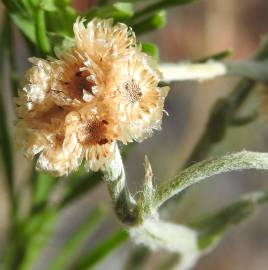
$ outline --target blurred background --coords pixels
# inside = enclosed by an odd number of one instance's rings
[[[201,0],[199,3],[174,9],[169,11],[167,25],[162,29],[156,32],[141,36],[139,40],[155,42],[159,47],[161,62],[174,62],[198,59],[229,48],[234,51],[231,59],[242,59],[250,57],[257,49],[263,36],[268,32],[268,2],[264,0],[224,0]],[[136,146],[131,151],[125,163],[130,190],[134,193],[139,192],[144,174],[143,163],[145,153],[149,158],[154,172],[156,184],[166,180],[178,171],[196,143],[204,128],[211,107],[218,98],[224,96],[233,89],[238,78],[228,77],[202,83],[193,82],[175,83],[171,84],[171,90],[166,100],[166,109],[169,115],[164,117],[162,130],[155,133],[153,137]],[[261,207],[258,213],[243,224],[229,231],[216,249],[199,261],[196,270],[266,270],[268,266],[268,218],[267,207]],[[186,222],[207,212],[218,209],[247,191],[267,187],[268,174],[250,171],[227,174],[215,177],[215,181],[211,180],[191,188],[180,202],[162,213],[165,217],[171,215],[166,211],[173,211],[171,217],[178,222]],[[110,203],[105,186],[100,184],[94,191],[80,199],[77,203],[64,210],[58,223],[53,237],[45,249],[35,269],[40,270],[45,270],[47,263],[61,248],[66,240],[75,230],[84,219],[85,215],[100,201]],[[224,140],[214,148],[210,155],[214,156],[244,149],[258,151],[268,151],[268,135],[267,122],[262,117],[247,126],[230,128]],[[123,269],[130,251],[134,249],[133,244],[128,242],[97,266],[97,270],[112,269]],[[110,212],[103,225],[97,232],[93,238],[89,239],[81,254],[86,253],[101,239],[102,239],[118,225],[111,208]],[[5,234],[8,226],[7,219],[8,211],[5,188],[0,180],[0,242],[5,241]],[[22,154],[18,153],[16,157],[18,165],[16,169],[18,189],[23,189],[23,175],[27,174],[29,170],[27,162],[22,158]],[[27,66],[26,60],[27,54],[25,48],[18,46],[17,56],[20,60],[20,67],[21,73]],[[157,269],[158,258],[160,251],[151,256],[144,269],[151,270]],[[94,1],[78,0],[73,2],[74,7],[80,10],[85,9],[93,5]],[[254,94],[247,104],[246,111],[250,112],[250,108],[259,101]],[[57,200],[58,192],[54,192],[52,200]],[[60,185],[64,185],[64,179],[59,179],[59,193]],[[18,45],[21,37],[17,35]],[[10,110],[10,115],[14,120],[14,116]]]

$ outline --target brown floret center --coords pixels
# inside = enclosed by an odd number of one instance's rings
[[[102,145],[108,143],[108,139],[106,138],[108,121],[104,120],[100,121],[101,120],[94,120],[92,121],[88,121],[83,127],[82,126],[78,132],[78,138],[80,142],[81,143],[85,145]]]
[[[89,76],[91,75],[89,71],[85,70],[81,71],[80,70],[76,72],[69,82],[65,82],[64,84],[68,87],[70,96],[73,98],[80,99],[82,99],[83,95],[83,90],[87,91],[88,92],[93,95],[94,95],[92,88],[95,86],[94,82],[88,79]]]
[[[131,102],[133,104],[141,99],[142,95],[141,89],[138,83],[133,79],[130,79],[132,80],[126,82],[124,85],[125,95],[129,102]]]

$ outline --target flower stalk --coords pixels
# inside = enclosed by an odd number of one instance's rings
[[[136,243],[145,245],[153,250],[163,248],[173,253],[178,253],[180,257],[179,265],[176,269],[184,270],[193,267],[199,258],[215,242],[207,242],[211,244],[204,247],[203,243],[210,239],[210,235],[205,237],[199,234],[198,228],[192,228],[184,225],[167,222],[159,219],[158,212],[158,208],[165,202],[172,197],[190,186],[210,177],[218,174],[245,169],[249,169],[268,170],[268,154],[255,152],[244,151],[210,160],[200,162],[193,165],[184,170],[173,179],[164,184],[158,188],[155,188],[152,183],[153,177],[151,166],[147,158],[145,158],[145,180],[144,189],[137,203],[131,195],[127,187],[126,179],[122,160],[117,147],[115,158],[111,164],[103,170],[104,175],[104,179],[108,187],[115,209],[118,219],[127,227],[131,237]],[[250,197],[250,200],[256,198],[257,202],[260,203],[267,200],[267,193],[256,196]]]
[[[254,80],[258,80],[264,82],[268,82],[268,64],[255,61],[247,61],[229,62],[225,61],[223,62],[210,60],[205,63],[164,63],[160,65],[160,69],[164,77],[167,82],[176,81],[184,81],[191,80],[202,81],[214,79],[217,77],[229,75],[236,75],[245,77]]]
[[[172,180],[157,188],[152,187],[152,173],[150,165],[147,159],[145,159],[145,182],[143,194],[137,208],[140,223],[129,228],[130,237],[138,244],[142,244],[152,249],[163,248],[173,253],[178,253],[180,256],[180,260],[176,269],[184,270],[193,267],[197,261],[219,238],[219,236],[203,235],[198,226],[189,227],[184,225],[167,222],[159,219],[158,214],[158,208],[170,198],[192,185],[217,174],[245,169],[249,169],[268,170],[268,154],[253,152],[244,151],[237,153],[228,155],[211,160],[200,162],[184,170]],[[216,232],[219,234],[223,232],[226,227],[233,224],[236,219],[242,220],[252,212],[252,204],[259,204],[267,201],[267,193],[256,192],[242,198],[243,202],[246,200],[246,205],[242,204],[242,209],[239,202],[223,211],[229,211],[229,208],[237,210],[229,219],[224,221],[223,225]],[[208,222],[207,226],[211,225]],[[210,240],[215,239],[215,241]]]
[[[134,224],[137,222],[136,207],[136,202],[132,196],[127,186],[126,178],[123,164],[121,156],[117,145],[116,144],[115,156],[109,165],[106,165],[103,170],[103,178],[107,185],[114,207],[116,215],[123,224],[128,225]]]
[[[163,75],[163,76],[167,82],[175,81],[198,80],[206,80],[213,79],[217,77],[227,75],[228,73],[227,69],[224,63],[214,61],[210,61],[206,63],[164,63],[160,65],[160,69]]]

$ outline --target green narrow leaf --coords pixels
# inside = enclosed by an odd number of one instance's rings
[[[8,17],[8,32],[6,37],[7,45],[7,49],[6,49],[8,57],[8,62],[9,66],[11,91],[13,97],[16,97],[19,85],[19,78],[17,66],[16,57],[15,42],[14,35],[13,26],[10,19]]]
[[[101,6],[108,5],[109,0],[98,0],[97,3],[98,6]]]
[[[38,48],[42,54],[47,55],[49,54],[51,49],[49,40],[47,36],[46,27],[45,14],[44,10],[40,9],[38,9],[35,13],[34,20],[35,18],[35,31]]]
[[[19,2],[23,9],[25,13],[33,15],[34,12],[32,2],[31,4],[31,0],[20,0],[16,2]]]
[[[10,138],[9,127],[7,122],[8,118],[6,111],[5,100],[2,77],[3,71],[4,58],[6,50],[6,44],[5,42],[8,35],[7,30],[8,32],[8,27],[9,21],[7,17],[5,17],[3,26],[1,34],[0,45],[0,68],[1,72],[0,77],[0,88],[1,86],[0,93],[0,142],[3,165],[5,171],[8,189],[12,189],[14,180],[14,168],[12,150],[12,144]]]
[[[142,43],[142,51],[154,58],[156,60],[160,59],[159,58],[159,52],[158,48],[155,44],[151,43]]]
[[[31,42],[36,43],[35,28],[34,24],[32,19],[27,18],[19,13],[15,12],[16,13],[10,13],[10,15],[12,19],[16,25],[22,32]]]
[[[118,3],[113,4],[113,8],[114,8],[118,11],[122,13],[127,17],[130,17],[134,15],[133,6],[132,4],[128,3],[120,2],[116,2]]]
[[[85,221],[78,230],[74,234],[66,243],[58,256],[57,254],[55,258],[52,262],[48,269],[52,270],[56,270],[67,269],[67,268],[71,261],[88,237],[94,232],[97,227],[103,220],[105,212],[103,207],[99,207],[89,214],[89,215]]]
[[[123,146],[120,151],[122,159],[125,160],[127,157],[129,153],[137,143],[135,142],[130,142],[132,143],[128,143],[128,144]]]
[[[66,184],[66,186],[65,193],[61,202],[60,205],[61,208],[73,202],[74,200],[88,192],[99,184],[101,183],[102,176],[102,172],[93,172],[95,173],[88,174],[84,174],[76,179],[74,178],[70,180],[66,180],[69,181],[67,186]]]
[[[89,254],[80,258],[76,265],[74,265],[72,269],[77,270],[84,270],[92,268],[94,266],[107,256],[110,252],[115,250],[118,247],[124,243],[128,238],[128,233],[123,229],[118,229],[118,230],[113,233],[113,234],[109,236],[94,248],[93,249]]]
[[[104,18],[113,18],[117,21],[119,21],[131,18],[134,14],[133,6],[131,3],[117,2],[109,6],[98,7],[94,7],[84,14],[88,19],[91,19],[95,17]]]
[[[34,173],[34,179],[32,179],[34,188],[32,198],[32,207],[31,214],[38,212],[39,210],[44,208],[46,205],[48,201],[50,191],[52,190],[55,185],[57,181],[57,179],[51,175],[39,172]],[[32,169],[35,170],[35,169],[36,168]]]
[[[170,7],[182,5],[192,4],[193,3],[198,1],[200,0],[164,0],[160,1],[161,4],[167,7]]]
[[[22,11],[20,4],[19,5],[18,1],[14,0],[2,0],[3,3],[6,7],[8,9],[11,11],[19,10]]]
[[[59,3],[56,5],[57,9],[53,11],[46,12],[46,19],[47,31],[50,33],[54,33],[54,35],[61,36],[63,40],[64,39],[72,38],[73,36],[73,24],[78,16],[78,14],[71,6],[67,5],[62,5]],[[60,44],[55,44],[58,45]]]
[[[169,270],[173,270],[177,268],[179,264],[181,258],[179,254],[173,254],[166,258],[165,258],[161,260],[157,263],[158,265],[157,269],[155,270],[163,270],[161,269]]]
[[[132,27],[137,35],[142,34],[155,30],[160,29],[164,27],[166,23],[166,11],[165,13],[164,9],[153,14],[149,17],[137,23],[132,25]]]
[[[138,270],[142,269],[143,266],[146,261],[150,255],[151,253],[149,248],[145,246],[136,246],[130,255],[124,267],[124,270]],[[161,268],[164,269],[166,268]]]
[[[230,119],[229,123],[232,127],[233,126],[237,127],[246,125],[251,123],[255,120],[256,120],[259,115],[260,114],[256,111],[248,115],[242,116],[235,116],[231,119]]]
[[[6,99],[7,95],[5,95],[3,81],[4,65],[8,55],[10,53],[9,42],[11,41],[11,37],[10,20],[6,13],[3,17],[3,25],[1,30],[0,45],[0,110],[0,153],[2,162],[1,167],[3,168],[4,174],[5,184],[7,189],[8,201],[10,208],[10,230],[8,234],[8,238],[9,242],[6,247],[4,254],[3,267],[7,262],[8,266],[13,265],[14,257],[16,260],[16,251],[17,247],[14,243],[14,238],[16,238],[17,232],[16,223],[18,220],[18,197],[14,189],[14,171],[13,150],[13,146],[12,141],[10,138],[10,129],[8,121],[11,120],[8,116],[7,106]],[[11,83],[13,87],[13,83],[11,82]]]
[[[158,1],[147,6],[143,9],[134,14],[134,18],[135,20],[144,17],[152,15],[154,13],[163,9],[166,9],[175,6],[190,4],[200,0],[161,0],[163,1]]]
[[[190,228],[191,227],[198,231],[199,235],[199,246],[201,250],[205,249],[219,241],[219,239],[223,236],[224,232],[232,226],[240,223],[244,221],[248,217],[254,213],[258,205],[268,202],[268,191],[258,191],[256,192],[252,192],[244,196],[240,199],[234,203],[218,211],[190,224]]]
[[[84,160],[80,166],[79,166],[78,170],[75,171],[71,173],[68,177],[68,181],[70,184],[75,183],[78,181],[80,181],[80,179],[86,176],[89,177],[91,176],[90,173],[86,172],[84,165],[85,165],[85,164]]]
[[[55,0],[40,0],[39,5],[40,8],[47,11],[56,11],[58,10],[57,6],[55,2]]]
[[[200,59],[193,61],[193,63],[204,63],[210,60],[214,60],[217,61],[225,59],[229,57],[233,54],[233,50],[228,49],[205,57],[203,57]]]
[[[56,218],[58,214],[56,210],[50,209],[41,212],[33,216],[26,222],[24,230],[24,236],[22,240],[23,241],[22,246],[25,250],[17,251],[23,253],[24,255],[20,264],[16,266],[18,270],[25,270],[34,269],[34,267],[37,262],[38,258],[40,255],[42,250],[45,246],[50,238],[54,230]]]
[[[69,37],[70,36],[66,36],[66,34],[53,32],[48,32],[48,36],[51,44],[54,48],[56,48],[60,50],[65,50],[74,46],[74,39]]]

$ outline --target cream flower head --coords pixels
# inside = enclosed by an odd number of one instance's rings
[[[124,24],[118,23],[114,25],[112,19],[101,20],[96,18],[84,26],[84,20],[78,19],[74,25],[74,45],[61,51],[55,50],[57,59],[51,58],[47,60],[33,58],[29,60],[35,65],[28,70],[17,100],[18,107],[17,112],[18,116],[17,129],[24,148],[26,157],[31,158],[38,154],[37,168],[51,172],[58,176],[66,175],[78,168],[84,159],[86,169],[96,171],[107,165],[114,158],[116,141],[127,143],[134,140],[141,141],[152,133],[153,129],[159,129],[163,112],[164,101],[168,88],[158,87],[159,82],[162,78],[151,58],[143,53],[137,43],[133,31]]]
[[[132,50],[127,56],[117,61],[116,65],[113,66],[107,87],[105,92],[105,96],[111,96],[108,98],[113,98],[116,105],[116,111],[121,130],[120,139],[124,144],[132,141],[142,141],[151,135],[154,129],[160,129],[163,115],[164,105],[164,100],[170,87],[160,87],[159,82],[163,79],[161,74],[157,69],[156,63],[147,55],[137,50]]]
[[[53,77],[52,67],[49,61],[33,57],[28,60],[34,65],[30,69],[26,71],[24,80],[22,83],[23,85],[18,94],[19,94],[18,99],[17,97],[16,102],[19,106],[17,110],[20,117],[21,115],[26,117],[31,116],[35,116],[41,112],[45,111],[53,105],[53,103],[49,97],[49,93],[51,86],[51,81]]]
[[[81,53],[81,54],[86,53],[90,58],[90,59],[96,63],[100,63],[105,66],[109,68],[113,65],[115,60],[119,57],[123,57],[128,54],[131,49],[136,47],[137,45],[135,34],[128,26],[122,23],[113,24],[113,19],[107,19],[103,20],[96,18],[92,20],[85,26],[84,24],[85,20],[83,19],[81,20],[78,18],[74,25],[74,31],[76,47]]]

